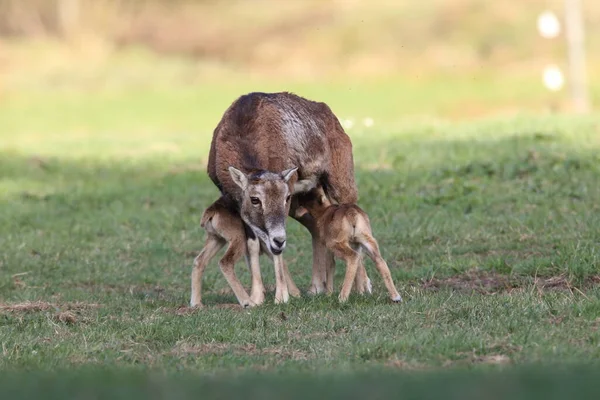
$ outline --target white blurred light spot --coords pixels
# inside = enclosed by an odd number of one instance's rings
[[[564,79],[563,74],[559,67],[555,65],[549,65],[544,68],[543,75],[543,81],[546,88],[552,91],[558,91],[563,87],[564,83]]]
[[[365,127],[369,127],[373,126],[374,122],[374,120],[372,118],[368,117],[363,120],[363,124]]]
[[[354,121],[351,119],[344,119],[342,122],[342,127],[343,125],[344,129],[351,129],[354,125]]]
[[[553,12],[549,11],[544,11],[538,18],[537,23],[537,27],[539,32],[542,37],[547,38],[552,38],[557,37],[560,32],[560,23],[557,17]]]

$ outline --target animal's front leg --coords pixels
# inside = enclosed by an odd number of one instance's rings
[[[294,297],[298,297],[302,296],[300,291],[293,280],[286,263],[287,262],[283,261],[283,268],[288,289],[289,294]]]
[[[264,294],[265,290],[262,279],[259,260],[260,254],[260,241],[256,238],[247,240],[247,252],[246,259],[249,264],[251,273],[252,281],[251,295],[250,297],[255,306],[264,303]]]
[[[286,303],[289,301],[289,293],[287,283],[285,277],[283,256],[280,254],[273,256],[275,275],[276,284],[275,299],[275,304]]]

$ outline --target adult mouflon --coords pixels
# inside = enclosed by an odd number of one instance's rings
[[[261,240],[277,261],[286,245],[286,216],[291,215],[309,230],[313,239],[313,271],[311,292],[320,293],[333,288],[326,288],[327,271],[332,271],[334,263],[333,256],[318,238],[319,233],[313,218],[307,214],[296,218],[295,210],[299,205],[293,194],[295,183],[299,180],[321,186],[330,200],[336,203],[357,203],[358,195],[354,175],[352,144],[337,118],[326,104],[312,101],[290,93],[251,93],[236,99],[225,112],[214,132],[210,149],[207,172],[211,179],[220,190],[223,198],[235,207],[244,223],[249,242]],[[287,302],[288,294],[280,261],[276,265],[276,302]],[[274,176],[283,177],[288,186],[271,184],[272,180],[282,181]],[[248,248],[260,248],[254,244]]]

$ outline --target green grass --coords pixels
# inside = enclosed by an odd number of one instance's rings
[[[384,108],[374,127],[351,129],[361,206],[369,213],[375,234],[405,303],[392,305],[372,264],[366,264],[375,286],[374,296],[352,296],[347,304],[339,305],[336,296],[294,299],[288,305],[274,306],[272,292],[263,307],[246,311],[226,306],[236,302],[214,260],[205,275],[206,308],[192,312],[180,308],[188,303],[192,259],[204,243],[199,216],[218,194],[206,175],[205,164],[212,128],[235,95],[232,87],[219,93],[214,85],[194,96],[191,89],[180,99],[176,93],[140,97],[116,93],[114,98],[57,92],[51,104],[49,93],[18,97],[0,110],[0,299],[4,306],[39,300],[38,307],[25,310],[0,310],[0,370],[43,371],[93,367],[176,374],[240,376],[239,387],[250,383],[247,373],[299,374],[335,374],[333,391],[362,382],[348,374],[380,372],[383,393],[396,383],[410,387],[409,393],[431,393],[407,375],[399,381],[389,370],[506,369],[507,375],[490,375],[491,382],[521,378],[512,365],[580,363],[595,365],[588,372],[597,375],[595,364],[600,354],[600,256],[599,117],[520,116],[459,123],[433,119],[402,119],[384,101],[363,88],[364,102],[372,110]],[[287,259],[298,286],[307,288],[310,280],[311,252],[308,233],[290,219]],[[338,115],[358,117],[356,103],[334,87],[325,97]],[[182,386],[216,391],[219,380]],[[273,284],[272,266],[265,258],[262,271],[267,284]],[[148,391],[144,378],[131,378],[131,386]],[[468,387],[474,376],[457,372],[456,379]],[[248,285],[248,271],[240,264],[238,273]],[[337,286],[342,282],[343,266],[338,263]],[[327,387],[325,380],[317,380],[313,389]],[[550,372],[540,382],[556,382]],[[453,385],[446,374],[439,385]],[[126,378],[112,377],[106,382],[122,382]],[[5,379],[15,387],[20,380]],[[583,393],[592,386],[577,386]]]

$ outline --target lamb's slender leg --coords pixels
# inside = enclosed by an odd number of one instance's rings
[[[265,290],[262,279],[259,260],[260,254],[260,243],[258,237],[253,239],[247,239],[247,260],[249,261],[252,279],[251,300],[255,305],[261,305],[264,301],[264,294]]]
[[[276,282],[275,301],[276,304],[287,303],[289,300],[289,293],[284,271],[283,262],[284,264],[283,258],[281,254],[273,256],[275,275]]]
[[[245,308],[256,305],[251,301],[250,297],[235,274],[235,263],[245,254],[245,247],[242,241],[236,240],[230,242],[226,251],[219,263],[222,272],[233,291],[240,305]]]
[[[361,244],[369,256],[374,262],[381,276],[393,302],[402,302],[402,299],[395,286],[388,266],[384,259],[382,258],[377,241],[369,234],[363,234],[361,240]]]
[[[224,246],[225,242],[221,239],[209,234],[208,233],[206,242],[204,247],[194,261],[191,279],[191,299],[190,303],[191,307],[201,307],[202,303],[201,296],[202,278],[205,268],[218,251]]]
[[[339,302],[345,302],[348,298],[353,285],[360,262],[360,254],[345,243],[337,243],[332,249],[335,255],[345,261],[346,265],[346,271],[344,281],[339,296]]]

